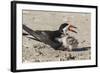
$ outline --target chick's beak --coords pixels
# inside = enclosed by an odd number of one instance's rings
[[[72,29],[76,29],[78,28],[72,25],[69,25],[68,30],[72,32],[77,33],[75,30]]]

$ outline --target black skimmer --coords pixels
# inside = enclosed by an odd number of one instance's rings
[[[37,40],[46,44],[50,45],[52,48],[57,49],[58,49],[63,46],[64,48],[68,47],[66,45],[66,38],[69,38],[65,36],[68,35],[67,32],[68,31],[72,31],[70,32],[78,33],[74,30],[73,29],[73,28],[77,28],[76,27],[67,23],[63,23],[63,25],[62,23],[58,30],[52,31],[46,31],[48,30],[44,31],[38,30],[35,31],[31,29],[25,25],[23,23],[23,29],[27,32],[34,37],[35,37],[35,40]]]

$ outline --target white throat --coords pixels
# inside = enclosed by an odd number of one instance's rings
[[[68,30],[69,25],[63,28],[63,33],[66,34]]]

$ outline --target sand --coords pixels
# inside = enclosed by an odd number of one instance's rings
[[[90,39],[91,35],[91,28],[90,30],[91,24],[91,14],[87,13],[82,13],[66,12],[58,12],[38,11],[34,11],[24,10],[23,13],[23,24],[24,24],[29,27],[33,30],[57,30],[62,23],[67,22],[77,27],[78,29],[77,28],[78,33],[77,34],[69,32],[70,35],[76,37],[74,38],[78,39],[78,43],[79,42],[78,48],[89,47],[84,49],[87,49],[85,50],[73,51],[69,51],[55,50],[51,47],[50,46],[45,44],[41,42],[39,42],[28,37],[30,37],[30,35],[26,36],[23,36],[22,42],[23,41],[22,55],[22,59],[23,63],[30,62],[41,62],[56,61],[60,61],[77,60],[84,60],[91,59],[91,50],[90,46],[91,47],[90,43],[91,37]],[[25,32],[24,29],[23,32]]]

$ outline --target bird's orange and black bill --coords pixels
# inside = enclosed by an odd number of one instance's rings
[[[75,29],[78,28],[72,25],[69,25],[68,30],[72,32],[77,33],[75,30],[73,30],[74,27]]]

